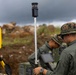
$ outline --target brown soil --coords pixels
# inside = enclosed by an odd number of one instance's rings
[[[28,61],[27,59],[30,54],[34,51],[34,48],[28,47],[30,46],[22,45],[15,45],[11,47],[11,48],[7,46],[2,48],[0,51],[0,53],[3,57],[4,61],[8,64],[9,64],[12,70],[12,74],[13,73],[12,75],[20,75],[18,73],[19,62],[20,63]]]

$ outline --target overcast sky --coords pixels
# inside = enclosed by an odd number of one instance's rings
[[[47,24],[51,23],[58,24],[64,23],[70,21],[76,21],[76,0],[0,0],[0,24],[7,23],[14,21],[15,22],[18,24],[22,24],[24,25],[29,24],[33,24],[32,10],[32,6],[31,3],[34,2],[38,2],[38,10],[39,8],[38,13],[39,16],[37,18],[37,22],[38,24],[43,23],[47,23]]]

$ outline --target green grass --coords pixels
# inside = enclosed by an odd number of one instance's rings
[[[16,38],[12,39],[14,38],[5,37],[3,40],[3,46],[8,46],[6,45],[10,46],[8,45],[20,44],[30,44],[33,39],[33,36],[26,36],[28,37],[20,38]]]
[[[59,34],[60,32],[60,27],[56,27],[55,30],[55,34]]]

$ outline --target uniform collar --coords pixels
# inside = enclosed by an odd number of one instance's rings
[[[76,40],[73,41],[67,45],[69,46],[75,43],[76,43]]]

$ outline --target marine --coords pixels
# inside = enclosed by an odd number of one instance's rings
[[[47,65],[45,65],[41,58],[41,54],[45,54],[50,53],[52,55],[53,48],[54,49],[58,48],[61,44],[62,43],[62,39],[57,35],[53,35],[55,36],[52,36],[50,40],[45,42],[46,43],[39,48],[38,48],[37,52],[38,54],[37,58],[38,56],[39,61],[41,66],[47,69],[49,69],[50,64],[47,68]],[[32,66],[33,68],[37,67],[35,64],[35,53],[32,53],[28,58],[28,60]]]
[[[68,22],[70,23],[66,23],[61,26],[61,30],[60,34],[59,34],[61,38],[62,38],[65,43],[67,43],[68,47],[63,50],[60,56],[59,62],[58,63],[56,67],[53,71],[45,69],[46,68],[38,67],[33,70],[35,72],[33,73],[37,75],[38,73],[39,75],[42,69],[42,74],[45,75],[76,75],[76,23],[74,22]]]

